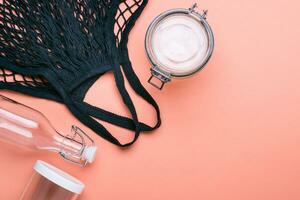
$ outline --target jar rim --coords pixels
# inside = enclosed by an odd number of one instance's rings
[[[48,180],[65,189],[73,193],[77,194],[81,194],[85,186],[82,182],[72,176],[61,170],[43,161],[39,160],[35,163],[34,169],[36,172]]]

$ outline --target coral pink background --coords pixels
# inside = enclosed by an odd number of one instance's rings
[[[129,47],[133,65],[142,82],[159,103],[161,109],[163,126],[152,134],[143,134],[137,144],[126,150],[122,150],[106,142],[76,120],[63,105],[6,91],[0,92],[42,111],[61,132],[68,132],[72,124],[78,125],[95,138],[99,148],[95,163],[86,168],[79,168],[63,161],[56,154],[15,152],[11,146],[0,144],[0,199],[13,200],[18,198],[32,173],[32,167],[37,159],[41,159],[57,166],[79,178],[87,185],[81,200],[115,200],[119,199],[144,200],[177,200],[182,199],[201,200],[300,200],[300,39],[299,0],[271,0],[213,0],[199,1],[200,8],[209,9],[208,20],[215,32],[216,46],[214,54],[205,70],[193,77],[185,80],[175,81],[168,85],[160,92],[146,83],[149,73],[149,63],[144,52],[144,37],[146,29],[152,19],[161,12],[174,7],[188,7],[195,1],[191,0],[151,0],[130,35]],[[123,114],[127,113],[116,90],[112,75],[108,74],[91,89],[87,96],[87,101]],[[146,122],[154,122],[153,110],[136,96],[135,99],[141,117]],[[124,141],[133,136],[128,132],[115,127],[108,128]]]

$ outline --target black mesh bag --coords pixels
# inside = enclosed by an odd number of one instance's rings
[[[144,88],[134,72],[129,58],[127,46],[129,33],[146,5],[148,0],[4,0],[0,5],[0,89],[7,89],[38,97],[56,101],[65,104],[73,115],[103,138],[116,145],[124,147],[133,144],[139,136],[140,132],[151,131],[160,126],[160,117],[159,108],[155,101]],[[88,90],[101,76],[109,71],[113,72],[117,87],[124,102],[131,114],[131,118],[121,116],[86,103],[84,99]],[[157,115],[157,124],[152,127],[139,121],[135,107],[124,85],[125,77],[135,92],[155,108]],[[135,135],[131,142],[123,144],[110,133],[98,120],[104,121],[134,131]]]

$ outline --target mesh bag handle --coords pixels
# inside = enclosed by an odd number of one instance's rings
[[[141,131],[151,131],[159,127],[161,122],[160,117],[159,107],[151,96],[144,88],[132,68],[127,49],[128,36],[137,19],[147,4],[148,0],[95,0],[91,1],[83,0],[4,0],[0,5],[0,89],[7,89],[42,98],[64,103],[77,118],[103,138],[119,146],[129,146],[136,141]],[[132,118],[124,117],[89,104],[83,101],[89,88],[96,82],[98,77],[110,70],[113,71],[117,86],[124,102],[130,111]],[[124,85],[124,77],[126,77],[134,91],[155,108],[157,116],[157,123],[152,127],[139,121],[135,107]],[[102,125],[93,118],[96,118],[127,129],[133,130],[135,134],[133,141],[123,145]]]

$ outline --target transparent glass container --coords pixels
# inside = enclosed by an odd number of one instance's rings
[[[76,200],[82,192],[86,186],[82,182],[65,172],[43,161],[38,160],[34,167],[34,173],[29,181],[22,194],[19,200]]]
[[[188,77],[200,71],[208,62],[213,52],[214,46],[214,38],[212,30],[206,19],[207,11],[203,11],[201,14],[195,10],[197,6],[195,3],[192,7],[187,9],[181,8],[169,10],[161,14],[154,19],[148,28],[145,39],[145,47],[147,55],[151,63],[151,76],[148,82],[157,88],[162,89],[165,83],[169,82],[174,78],[183,78]]]
[[[62,134],[55,130],[54,128],[45,116],[40,112],[28,106],[24,105],[4,96],[0,95],[0,140],[6,142],[16,145],[19,149],[26,149],[36,151],[43,150],[57,153],[62,157],[71,162],[84,166],[88,163],[93,163],[97,148],[92,139],[76,126],[72,126],[70,134]]]

